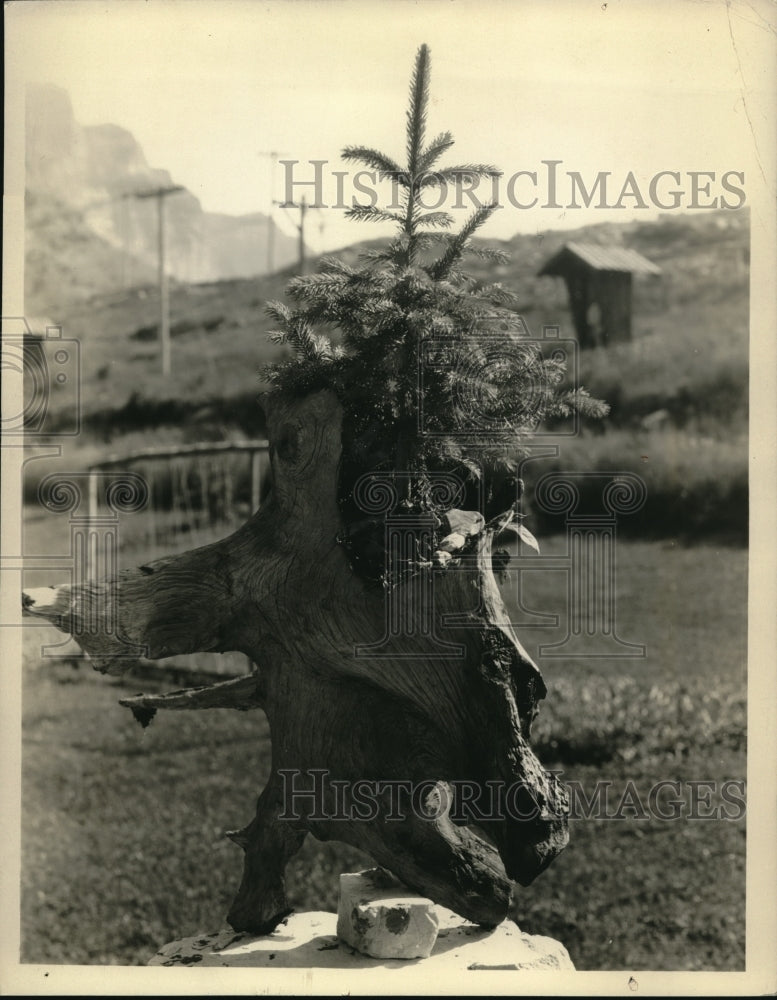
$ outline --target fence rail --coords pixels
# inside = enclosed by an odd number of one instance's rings
[[[110,456],[88,467],[88,516],[91,524],[98,525],[108,506],[107,493],[110,484],[118,482],[123,474],[144,485],[138,506],[120,517],[117,534],[118,558],[124,567],[215,541],[238,527],[260,506],[263,484],[269,470],[269,444],[265,439],[235,442],[214,442],[149,448]],[[171,669],[199,674],[217,673],[225,676],[243,673],[252,667],[249,660],[241,653],[221,654],[204,653],[162,661]]]

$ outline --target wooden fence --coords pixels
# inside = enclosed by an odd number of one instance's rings
[[[266,440],[219,442],[152,448],[110,457],[88,468],[88,506],[90,523],[98,523],[106,508],[105,483],[131,473],[134,482],[145,484],[137,508],[121,516],[118,533],[118,559],[121,567],[136,565],[215,541],[234,531],[259,507],[264,483],[269,472],[269,447]],[[234,675],[250,669],[250,661],[241,653],[202,654],[157,661],[169,673]]]

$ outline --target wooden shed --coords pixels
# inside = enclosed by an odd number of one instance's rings
[[[634,250],[621,247],[569,242],[544,264],[538,275],[553,275],[563,277],[569,293],[569,303],[579,343],[583,347],[603,346],[612,343],[631,339],[632,307],[632,283],[634,274],[660,275],[661,269]]]

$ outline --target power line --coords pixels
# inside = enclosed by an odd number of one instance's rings
[[[169,296],[168,283],[165,265],[166,245],[166,223],[165,198],[180,191],[186,190],[180,185],[171,185],[166,187],[147,191],[132,192],[124,197],[134,197],[140,199],[155,198],[157,205],[158,235],[158,269],[160,293],[160,338],[162,362],[162,372],[164,376],[169,376],[171,371],[171,360],[169,318]]]
[[[305,223],[307,212],[314,208],[321,216],[321,210],[319,206],[315,204],[309,206],[303,194],[301,201],[297,203],[275,202],[287,212],[287,216],[298,231],[298,270],[300,275],[305,275],[307,267],[307,247],[305,241]],[[290,208],[299,208],[300,214],[298,223],[289,216],[288,209]],[[324,224],[322,216],[320,223],[320,230],[323,234]]]
[[[274,256],[275,226],[273,216],[273,208],[275,204],[280,204],[273,197],[274,188],[275,170],[279,155],[291,155],[286,153],[274,151],[259,151],[257,155],[269,158],[270,181],[269,192],[269,204],[267,238],[267,273],[271,274],[275,271]]]

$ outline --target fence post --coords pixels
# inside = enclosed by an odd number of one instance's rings
[[[261,478],[261,451],[254,449],[251,453],[251,512],[255,513],[260,504]]]

